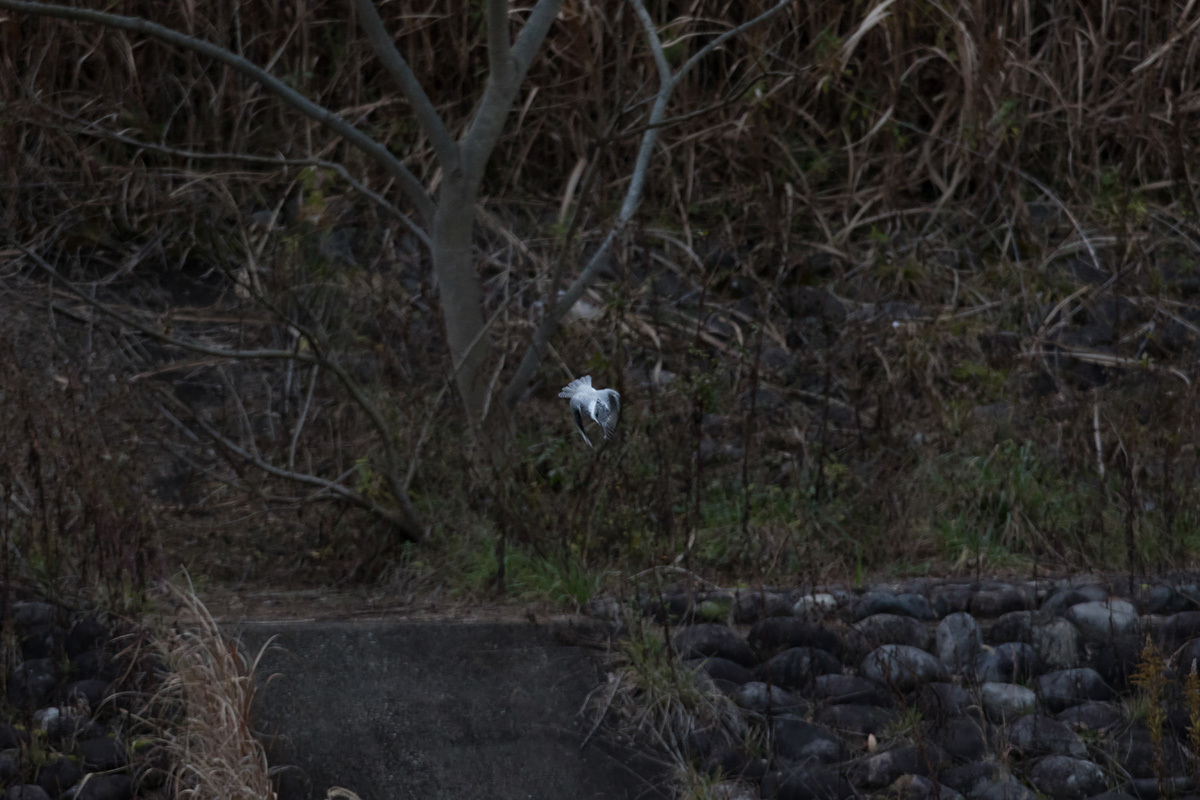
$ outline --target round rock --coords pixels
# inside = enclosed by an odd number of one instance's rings
[[[673,643],[679,657],[685,659],[714,656],[726,659],[747,667],[755,665],[756,660],[746,640],[726,626],[712,623],[702,623],[680,629],[673,639]]]
[[[82,778],[83,772],[76,760],[62,755],[51,760],[38,769],[34,782],[41,787],[52,797],[58,797]]]
[[[1015,611],[1006,613],[997,619],[992,626],[988,629],[986,639],[989,644],[996,644],[1006,642],[1020,642],[1031,643],[1035,617],[1032,611]]]
[[[1040,671],[1036,653],[1031,645],[1018,642],[1010,642],[987,648],[977,656],[975,663],[975,679],[979,682],[1013,682],[1031,677]]]
[[[962,794],[949,787],[944,785],[936,785],[926,776],[915,774],[906,774],[896,779],[888,788],[887,796],[902,800],[963,800]]]
[[[73,706],[81,702],[86,703],[89,712],[94,713],[98,711],[109,694],[111,684],[107,681],[95,679],[86,679],[73,682],[67,685],[64,692],[66,703]]]
[[[1013,776],[1009,775],[1006,779],[981,781],[975,788],[972,794],[968,796],[970,800],[1038,800],[1038,795],[1022,784]]]
[[[844,754],[844,749],[833,732],[826,727],[814,724],[789,715],[781,715],[772,720],[772,746],[776,757],[798,763],[810,760],[822,763],[833,763],[840,760]]]
[[[34,708],[45,706],[51,697],[57,678],[53,659],[46,658],[25,661],[14,670],[7,687],[7,696],[10,704],[20,709],[32,710]]]
[[[115,674],[112,660],[102,648],[93,648],[71,657],[69,661],[69,674],[77,680],[113,678]]]
[[[18,729],[9,723],[4,722],[0,722],[0,751],[12,749],[18,749],[29,743],[29,737],[27,732],[23,729]]]
[[[1085,642],[1103,643],[1132,636],[1138,632],[1139,617],[1133,605],[1127,601],[1117,600],[1083,602],[1072,606],[1065,615],[1079,630]]]
[[[989,721],[964,717],[957,717],[933,729],[930,734],[930,740],[949,756],[957,761],[964,762],[978,761],[994,753],[997,743],[996,731]]]
[[[1166,650],[1175,651],[1189,639],[1200,637],[1200,611],[1184,611],[1168,616],[1163,624],[1161,635]]]
[[[927,720],[942,721],[962,715],[975,706],[975,700],[970,692],[964,688],[955,684],[944,682],[934,682],[924,685],[914,694],[913,701],[917,709]]]
[[[1025,589],[1006,584],[977,590],[972,596],[969,609],[976,617],[991,618],[998,617],[1009,612],[1032,609],[1033,605],[1032,593]]]
[[[740,624],[749,624],[765,618],[787,616],[791,616],[793,603],[784,595],[772,592],[746,591],[737,593],[733,606],[734,621]]]
[[[845,703],[880,706],[891,706],[893,697],[886,686],[861,677],[837,674],[828,674],[816,677],[811,696],[828,704],[841,704]]]
[[[1083,651],[1082,640],[1078,630],[1069,620],[1059,617],[1045,623],[1036,625],[1032,633],[1032,643],[1039,658],[1043,664],[1052,669],[1066,669],[1079,666],[1081,662],[1081,655]]]
[[[37,625],[28,630],[21,640],[20,647],[23,659],[55,658],[62,650],[62,644],[67,632],[53,624]]]
[[[931,772],[929,762],[918,747],[910,745],[885,750],[868,755],[856,764],[851,771],[851,782],[859,789],[877,789],[891,784],[901,776],[908,774],[927,776]]]
[[[761,797],[777,800],[844,800],[855,795],[854,789],[846,779],[837,771],[827,767],[805,765],[786,770],[770,772],[764,777],[761,786]]]
[[[693,671],[701,671],[716,682],[717,687],[728,688],[738,686],[754,680],[754,675],[750,670],[737,663],[723,658],[712,657],[708,658],[690,659],[683,662],[684,666]]]
[[[968,666],[973,664],[981,650],[982,639],[979,627],[972,615],[963,611],[945,616],[937,626],[935,651],[940,661],[950,670],[956,673],[960,672]]]
[[[790,690],[811,686],[819,675],[841,672],[841,665],[835,657],[826,651],[809,647],[793,647],[774,657],[758,668],[758,676],[768,682]]]
[[[49,740],[57,746],[63,746],[84,739],[102,737],[105,731],[102,726],[87,717],[70,713],[55,713],[46,718],[43,727]],[[55,707],[47,710],[59,712]]]
[[[1000,774],[1000,766],[994,762],[984,762],[980,761],[949,767],[939,773],[939,782],[964,795],[972,795],[975,789],[980,783],[997,779]]]
[[[831,705],[822,710],[817,717],[817,721],[835,731],[843,734],[853,734],[864,739],[873,733],[876,737],[881,737],[886,729],[895,719],[895,713],[875,706],[849,704]]]
[[[980,688],[982,705],[989,718],[996,722],[1002,722],[1015,719],[1033,712],[1036,706],[1037,698],[1033,691],[1025,687],[1009,683],[985,682]]]
[[[860,671],[862,677],[890,686],[895,686],[900,692],[907,692],[924,683],[947,680],[948,676],[945,668],[940,661],[927,652],[914,647],[904,645],[888,644],[875,649],[863,661]]]
[[[802,596],[793,604],[792,612],[795,616],[803,618],[821,619],[835,612],[837,608],[837,601],[833,595],[826,593],[815,593]]]
[[[108,632],[96,614],[88,614],[76,622],[70,629],[64,641],[64,648],[68,657],[72,658],[103,643],[108,637]]]
[[[953,613],[965,612],[969,609],[972,590],[969,585],[945,585],[934,589],[931,595],[931,600],[935,614],[939,619]]]
[[[1139,611],[1144,614],[1161,615],[1168,615],[1186,610],[1190,604],[1185,596],[1172,587],[1164,585],[1156,585],[1138,601]]]
[[[1086,748],[1076,734],[1064,724],[1046,716],[1034,714],[1019,719],[1006,726],[1005,730],[1009,743],[1014,750],[1025,756],[1032,756],[1045,754],[1064,755],[1081,757],[1087,754]]]
[[[930,633],[923,623],[912,617],[886,613],[870,615],[854,624],[854,628],[876,647],[883,644],[901,644],[927,650],[930,643]]]
[[[747,637],[748,642],[761,657],[770,658],[787,649],[797,647],[815,647],[837,656],[844,650],[841,637],[831,629],[795,617],[775,617],[761,621],[752,626]]]
[[[13,602],[11,609],[11,615],[16,627],[24,634],[36,627],[52,624],[55,620],[57,613],[56,607],[49,603],[37,601],[27,602]]]
[[[1054,755],[1041,760],[1030,773],[1030,777],[1035,787],[1042,793],[1057,800],[1081,800],[1104,791],[1106,787],[1104,774],[1100,767],[1089,761],[1068,756]]]
[[[1078,587],[1070,587],[1061,589],[1048,596],[1041,606],[1042,612],[1049,615],[1061,615],[1072,606],[1088,602],[1099,602],[1108,599],[1108,591],[1103,587],[1095,584]]]
[[[804,699],[776,686],[756,681],[745,683],[731,697],[740,707],[761,715],[782,713],[803,714],[807,712],[807,704]]]
[[[1110,703],[1088,701],[1066,709],[1055,716],[1056,720],[1073,729],[1107,730],[1125,721],[1120,708]]]
[[[859,621],[874,614],[889,613],[921,620],[934,620],[935,616],[932,606],[924,596],[915,593],[895,594],[883,591],[872,591],[863,595],[855,605],[853,616],[855,620]]]
[[[1051,713],[1057,713],[1085,701],[1109,701],[1115,697],[1115,692],[1094,669],[1084,667],[1064,670],[1047,673],[1038,678],[1034,684],[1037,692],[1043,703]]]
[[[1141,661],[1142,642],[1135,636],[1093,647],[1090,664],[1114,690],[1121,691],[1128,687],[1130,678],[1137,670]]]

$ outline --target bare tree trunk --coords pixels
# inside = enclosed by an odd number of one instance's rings
[[[482,96],[466,132],[456,141],[387,31],[373,0],[354,0],[358,17],[384,67],[393,78],[437,156],[443,178],[436,203],[418,177],[391,150],[334,112],[304,97],[267,70],[218,45],[145,20],[70,5],[29,0],[0,0],[0,9],[86,22],[141,33],[208,56],[254,81],[303,114],[331,130],[383,166],[417,212],[413,221],[396,206],[391,209],[431,250],[454,377],[470,426],[478,426],[488,405],[488,388],[484,373],[491,347],[483,305],[483,289],[472,250],[476,203],[486,167],[513,108],[523,79],[563,4],[563,0],[536,0],[514,41],[511,35],[510,0],[483,0],[487,24],[488,78]],[[500,398],[501,411],[509,415],[535,376],[540,360],[568,310],[596,280],[618,238],[624,234],[639,206],[656,140],[674,89],[699,61],[737,35],[783,11],[796,0],[782,0],[754,18],[711,39],[676,70],[672,70],[644,0],[629,0],[640,20],[659,73],[660,86],[652,106],[631,179],[617,219],[584,270],[559,299],[553,286],[550,308]],[[393,512],[339,483],[266,464],[253,453],[244,457],[273,474],[319,485],[398,523],[409,539],[423,537],[419,519],[406,494],[408,479],[400,483],[395,440],[380,409],[372,403],[335,359],[288,351],[228,351],[179,340],[143,325],[134,325],[161,340],[210,355],[249,358],[286,358],[318,364],[331,370],[371,420],[387,446],[388,471],[398,507]],[[501,464],[505,437],[497,427],[483,437],[495,463]],[[320,340],[305,334],[314,349]],[[431,236],[421,229],[432,223]],[[106,310],[122,322],[118,311]]]
[[[476,184],[457,173],[446,178],[441,185],[432,232],[432,258],[450,351],[456,385],[469,420],[473,425],[481,420],[485,401],[485,390],[482,367],[490,350],[484,326],[481,284],[474,261],[472,241],[475,218]]]

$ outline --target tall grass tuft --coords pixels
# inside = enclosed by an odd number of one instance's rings
[[[607,722],[611,732],[635,744],[651,743],[656,752],[664,754],[679,783],[687,787],[693,797],[707,797],[708,782],[697,771],[697,742],[745,742],[752,734],[736,705],[714,685],[703,670],[693,670],[682,663],[667,639],[667,628],[658,631],[640,615],[630,613],[625,616],[628,634],[617,646],[607,686],[601,686],[594,692],[592,704],[599,717],[595,725]]]
[[[263,652],[249,659],[226,637],[190,586],[173,589],[182,611],[178,629],[163,634],[156,645],[167,670],[166,679],[152,702],[153,707],[171,709],[175,712],[158,726],[162,746],[172,767],[173,795],[180,798],[227,798],[231,800],[274,800],[265,752],[251,727],[252,708],[255,692],[255,670]]]

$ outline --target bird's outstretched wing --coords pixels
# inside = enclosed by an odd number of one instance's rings
[[[559,394],[559,398],[572,398],[582,389],[592,389],[592,379],[590,375],[585,375],[570,382]]]
[[[584,431],[582,414],[580,408],[576,405],[572,403],[572,409],[575,422],[579,432],[587,444],[594,449],[594,446]]]
[[[604,400],[597,404],[597,421],[601,424],[606,439],[611,438],[615,431],[620,411],[620,394],[614,390],[608,389],[603,392],[605,396]],[[604,414],[600,414],[600,408],[604,408]]]

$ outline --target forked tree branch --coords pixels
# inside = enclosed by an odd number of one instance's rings
[[[478,186],[489,159],[513,105],[521,83],[564,0],[539,0],[530,14],[515,43],[510,49],[508,46],[507,0],[488,0],[488,36],[490,71],[485,89],[475,116],[460,143],[464,178],[468,186]],[[505,10],[503,16],[498,12],[501,7]],[[504,43],[501,55],[501,38]]]
[[[782,0],[758,16],[729,30],[707,43],[672,74],[656,29],[642,0],[630,0],[640,21],[660,76],[660,86],[643,133],[629,186],[613,226],[576,280],[551,306],[535,333],[516,371],[500,397],[505,409],[511,411],[531,381],[550,339],[557,331],[565,314],[594,282],[603,267],[607,264],[613,244],[630,223],[640,204],[654,146],[673,91],[692,68],[715,49],[739,34],[772,18],[796,1]]]
[[[311,101],[256,64],[218,45],[187,35],[148,20],[87,9],[22,0],[0,0],[0,9],[91,23],[149,35],[169,43],[192,50],[227,65],[259,84],[304,115],[335,132],[370,156],[390,173],[427,223],[433,219],[434,205],[424,187],[412,172],[382,144],[356,128],[334,112]]]
[[[459,165],[459,149],[436,109],[408,64],[396,47],[392,38],[388,33],[376,8],[374,0],[354,0],[359,11],[360,23],[366,32],[373,49],[411,106],[421,128],[429,138],[439,162],[447,173],[456,170]]]

